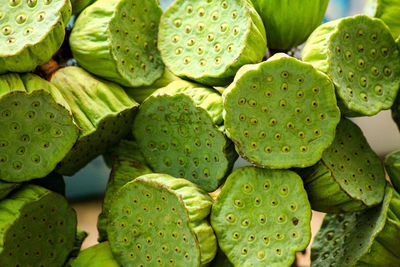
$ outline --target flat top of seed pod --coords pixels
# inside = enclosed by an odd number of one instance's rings
[[[311,236],[310,222],[311,218],[311,208],[301,179],[298,175],[291,171],[261,169],[254,167],[244,167],[236,170],[229,176],[221,192],[213,206],[211,214],[211,223],[216,233],[219,245],[232,263],[236,266],[290,266],[295,258],[295,252],[303,250],[309,243]]]
[[[323,153],[322,161],[327,168],[331,171],[331,175],[347,194],[354,199],[361,201],[365,205],[370,206],[375,205],[381,202],[383,198],[386,184],[385,175],[382,162],[375,152],[372,150],[359,127],[348,119],[343,118],[336,129],[336,136],[334,141],[330,147]]]
[[[160,21],[159,47],[165,63],[171,69],[174,74],[187,76],[195,79],[203,76],[206,74],[213,77],[217,77],[223,75],[227,70],[243,52],[246,45],[245,41],[250,31],[251,22],[248,5],[245,0],[226,0],[222,1],[202,0],[189,1],[185,0],[176,0],[166,11]]]
[[[56,24],[68,18],[63,18],[60,10],[67,5],[70,5],[69,0],[3,0],[0,4],[0,57],[4,57],[18,54],[28,46],[31,46],[39,42],[47,36],[50,31],[54,28]]]
[[[88,267],[86,266],[95,267],[105,267],[103,266],[112,267],[119,267],[119,265],[114,258],[110,248],[109,242],[104,242],[97,244],[86,249],[82,251],[78,254],[78,257],[69,262],[66,266],[75,267]]]
[[[327,214],[324,219],[323,223],[313,242],[311,253],[312,266],[354,266],[361,257],[368,252],[377,235],[381,232],[384,226],[388,215],[389,206],[392,196],[395,192],[389,185],[386,190],[385,198],[382,206],[376,207],[360,213],[352,213],[335,215]]]
[[[185,179],[176,179],[168,175],[160,174],[149,174],[140,177],[122,187],[112,202],[110,217],[111,221],[107,230],[110,243],[115,258],[124,266],[158,266],[200,266],[200,246],[199,241],[194,234],[190,221],[194,219],[203,220],[209,213],[212,202],[206,193],[198,199],[199,189]],[[185,207],[185,201],[196,202],[195,206]]]
[[[146,99],[140,107],[134,123],[134,135],[147,162],[155,172],[165,173],[192,181],[207,191],[214,191],[220,184],[236,158],[230,142],[218,128],[218,124],[222,123],[222,98],[215,90],[184,81],[177,81],[172,83],[167,87],[157,90],[153,95]]]
[[[234,142],[241,156],[257,166],[273,168],[305,167],[315,164],[321,157],[322,153],[332,142],[334,138],[335,128],[340,118],[339,110],[336,104],[334,87],[327,76],[315,70],[310,64],[304,63],[283,54],[277,54],[267,61],[256,65],[247,65],[241,68],[236,76],[234,81],[223,94],[224,100],[224,115],[226,131],[228,135]]]

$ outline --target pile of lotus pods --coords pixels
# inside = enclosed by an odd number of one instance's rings
[[[132,266],[218,267],[289,266],[295,265],[296,253],[306,249],[311,239],[311,209],[327,213],[311,248],[311,266],[400,266],[400,152],[392,152],[383,163],[369,145],[360,128],[348,118],[374,115],[383,110],[391,109],[394,120],[400,128],[400,29],[400,1],[370,0],[366,7],[366,14],[338,19],[321,25],[329,0],[175,0],[164,13],[157,0],[0,0],[0,266],[14,267],[39,266],[103,267]],[[77,228],[77,216],[66,200],[63,176],[71,176],[101,154],[111,170],[101,213],[98,219],[99,243],[80,252],[81,245],[87,234]],[[234,169],[238,156],[247,161],[247,166]]]

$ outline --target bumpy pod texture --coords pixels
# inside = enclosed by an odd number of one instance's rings
[[[196,84],[180,80],[156,91],[142,103],[134,123],[134,135],[143,154],[150,167],[156,172],[169,174],[181,178],[185,178],[198,185],[206,191],[214,191],[223,181],[227,173],[232,167],[237,157],[232,144],[218,127],[222,124],[222,98],[215,90]]]
[[[322,21],[329,2],[329,0],[305,0],[300,1],[284,0],[253,0],[255,8],[262,18],[266,31],[269,48],[284,51],[290,50],[290,49],[303,43],[316,27],[320,25]]]
[[[384,21],[387,26],[389,27],[393,37],[396,38],[400,36],[400,19],[399,15],[400,9],[400,0],[368,0],[365,9],[365,13],[370,16],[374,17],[379,18]]]
[[[336,127],[340,119],[340,112],[336,104],[335,89],[328,77],[322,73],[317,71],[309,64],[301,62],[284,54],[277,54],[267,61],[259,64],[243,66],[237,74],[234,81],[223,93],[224,103],[224,114],[226,133],[234,142],[239,153],[245,159],[259,167],[278,168],[303,167],[314,165],[321,157],[322,153],[333,141]]]
[[[65,198],[60,195],[36,185],[26,185],[6,199],[0,201],[0,211],[1,215],[0,228],[0,266],[48,266],[61,267],[65,262],[70,252],[73,248],[75,239],[77,220],[75,211],[69,206]]]
[[[0,5],[0,73],[13,72],[27,72],[35,69],[38,65],[43,64],[50,60],[54,53],[60,48],[65,36],[65,28],[71,16],[71,5],[70,0],[1,0]]]
[[[335,83],[339,106],[344,116],[352,116],[373,115],[384,109],[389,109],[393,103],[400,85],[400,58],[398,49],[388,27],[379,19],[373,19],[364,15],[359,15],[328,22],[318,27],[310,36],[302,52],[302,59],[328,75]]]
[[[99,216],[97,224],[99,235],[99,241],[101,242],[107,240],[107,233],[106,231],[110,209],[111,202],[118,190],[127,183],[142,175],[149,174],[153,171],[146,165],[145,160],[136,142],[132,141],[122,140],[112,153],[113,162],[112,163],[112,169],[106,190],[103,202],[102,212]]]
[[[301,178],[295,172],[284,170],[271,170],[252,167],[243,167],[234,171],[228,178],[212,208],[211,217],[211,224],[217,236],[220,247],[234,266],[248,267],[265,266],[272,266],[276,267],[291,266],[295,258],[295,252],[304,250],[310,241],[311,235],[310,223],[311,217],[311,210]]]
[[[174,178],[168,175],[160,174],[148,174],[139,177],[123,186],[118,192],[111,204],[110,217],[110,223],[107,229],[110,245],[115,258],[124,266],[191,266],[196,267],[209,262],[214,258],[217,250],[216,238],[212,229],[207,220],[213,200],[202,190],[194,184],[184,179]]]
[[[74,57],[81,66],[90,72],[104,78],[118,83],[124,86],[139,86],[150,85],[163,75],[164,67],[157,46],[158,25],[162,12],[157,0],[136,1],[128,0],[98,0],[82,12],[76,21],[70,37],[70,45]]]
[[[51,79],[51,83],[57,86],[57,87],[68,103],[71,108],[74,119],[81,130],[78,140],[72,149],[59,165],[56,172],[65,175],[72,175],[97,156],[105,152],[106,148],[116,143],[128,133],[131,127],[138,104],[128,96],[122,88],[116,84],[101,80],[95,77],[78,67],[67,67],[57,71]]]
[[[16,74],[6,74],[0,76],[0,126],[0,172],[0,180],[12,182],[21,182],[44,177],[49,174],[71,149],[78,137],[79,131],[74,122],[68,105],[55,86],[33,74],[25,74],[20,76]]]
[[[250,0],[222,0],[212,1],[196,0],[192,1],[184,0],[176,0],[163,15],[160,22],[159,47],[163,60],[169,69],[177,76],[192,79],[203,84],[214,85],[225,85],[230,82],[238,69],[245,64],[260,62],[266,53],[266,43],[265,30],[261,19]]]
[[[87,266],[94,267],[121,267],[118,263],[114,258],[112,253],[108,242],[103,242],[90,247],[84,250],[79,253],[78,257],[70,261],[67,265],[67,267],[89,267]]]
[[[385,266],[394,267],[400,265],[400,254],[398,248],[398,240],[400,240],[400,233],[399,229],[400,221],[400,196],[391,186],[387,186],[384,200],[381,206],[370,209],[361,213],[355,213],[335,215],[326,215],[322,225],[313,242],[311,253],[312,266],[339,266],[343,267],[358,266]]]
[[[395,151],[386,156],[385,161],[385,167],[388,174],[390,178],[390,180],[394,187],[399,193],[400,191],[400,151]]]
[[[96,0],[71,0],[72,8],[72,14],[76,15],[77,14],[78,14],[88,6],[94,2]]]

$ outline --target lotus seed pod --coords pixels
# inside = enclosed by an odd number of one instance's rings
[[[18,188],[22,185],[19,183],[12,183],[0,181],[0,200],[1,200],[7,197],[7,195],[13,191],[13,190]]]
[[[139,177],[123,186],[118,192],[112,201],[110,211],[110,221],[107,230],[111,248],[115,258],[122,266],[162,266],[166,265],[195,267],[210,262],[215,256],[217,249],[216,239],[213,231],[207,220],[212,204],[212,200],[207,193],[189,181],[162,174],[148,174]]]
[[[31,180],[30,183],[43,187],[49,190],[57,193],[61,195],[65,196],[65,186],[66,188],[65,182],[62,176],[55,172],[53,172],[47,176],[43,178]]]
[[[315,164],[321,157],[322,153],[333,141],[336,127],[340,119],[340,113],[336,103],[334,86],[327,76],[315,70],[311,65],[290,57],[284,54],[276,54],[267,61],[259,64],[243,66],[237,74],[233,83],[223,93],[224,105],[224,114],[226,133],[233,140],[240,155],[248,161],[259,167],[278,168],[303,167]]]
[[[310,241],[311,235],[310,223],[311,217],[311,210],[301,178],[294,172],[286,170],[271,170],[252,167],[242,167],[234,171],[228,178],[212,208],[211,217],[211,224],[217,236],[219,246],[233,265],[246,267],[255,266],[291,266],[295,258],[295,252],[304,250]]]
[[[42,187],[35,185],[25,185],[5,199],[0,202],[0,217],[2,218],[0,222],[0,266],[63,266],[70,252],[73,248],[75,239],[77,222],[76,213],[68,204],[65,198]]]
[[[155,81],[163,75],[164,67],[157,46],[158,25],[162,12],[157,0],[136,1],[128,0],[98,0],[82,12],[76,21],[70,37],[70,45],[74,57],[81,66],[90,72],[108,80],[116,82],[124,86],[130,86],[135,87],[151,85]]]
[[[77,229],[74,245],[72,250],[70,253],[68,258],[76,258],[78,255],[81,249],[83,243],[89,234],[89,233],[85,231],[78,228]]]
[[[71,149],[78,137],[79,131],[74,122],[68,105],[55,87],[48,82],[33,74],[6,74],[0,76],[0,126],[0,172],[0,179],[9,182],[21,182],[47,176],[66,155]]]
[[[327,214],[324,219],[323,223],[312,244],[311,254],[312,266],[341,266],[345,267],[356,266],[387,266],[394,267],[400,265],[400,255],[398,247],[398,243],[400,239],[400,233],[399,229],[400,221],[400,196],[391,186],[387,186],[384,201],[380,206],[361,212],[335,215]]]
[[[397,126],[400,132],[400,95],[399,93],[396,97],[394,102],[391,108],[391,115],[393,120]]]
[[[99,235],[99,242],[107,240],[107,233],[106,231],[110,209],[111,202],[119,189],[127,183],[142,175],[152,173],[152,170],[146,165],[145,160],[136,142],[132,141],[122,140],[117,147],[114,148],[112,155],[113,160],[112,169],[105,193],[103,204],[102,212],[99,216],[97,224]]]
[[[304,181],[306,190],[309,196],[312,208],[316,210],[328,213],[338,213],[359,211],[379,204],[383,200],[386,183],[383,165],[377,154],[372,150],[359,127],[348,119],[343,118],[337,127],[335,140],[329,148],[323,153],[321,161],[312,167],[305,169],[299,171]]]
[[[286,51],[305,42],[308,37],[316,27],[320,25],[322,21],[328,5],[329,0],[282,1],[282,0],[253,0],[255,8],[262,18],[266,31],[268,42],[268,48],[281,51]]]
[[[108,147],[114,144],[129,133],[138,104],[128,96],[122,88],[116,84],[98,79],[80,68],[71,66],[60,69],[51,77],[51,82],[56,85],[70,106],[75,121],[81,129],[81,132],[77,142],[58,167],[57,172],[63,175],[71,176],[97,156],[105,152]]]
[[[237,157],[232,144],[218,127],[222,124],[222,99],[219,93],[210,88],[200,85],[180,80],[156,91],[142,103],[134,123],[134,136],[149,166],[156,172],[169,174],[176,177],[183,178],[195,183],[208,192],[214,191],[222,183]]]
[[[35,69],[38,65],[46,63],[61,46],[65,36],[65,28],[71,16],[71,5],[70,0],[45,0],[41,1],[35,0],[2,0],[0,4],[0,74],[10,72],[27,72]]]
[[[385,167],[388,174],[390,178],[390,180],[395,189],[399,192],[400,192],[400,151],[394,151],[386,156],[385,161]]]
[[[96,0],[71,0],[72,8],[72,14],[76,15],[80,13],[88,6],[94,2]]]
[[[164,62],[169,69],[176,75],[183,78],[188,78],[207,85],[225,85],[229,83],[237,71],[242,65],[261,62],[266,53],[266,41],[265,30],[261,19],[250,0],[236,0],[210,1],[196,0],[192,1],[184,0],[176,0],[166,11],[161,18],[159,37],[159,48]]]
[[[67,267],[105,267],[103,266],[110,267],[121,267],[118,263],[114,258],[112,253],[108,242],[103,242],[90,247],[80,252],[77,258],[70,261],[67,265]]]
[[[323,24],[315,30],[307,41],[302,53],[302,59],[312,64],[317,69],[327,74],[335,84],[339,106],[344,116],[360,116],[364,115],[371,116],[382,110],[391,108],[400,85],[400,58],[398,49],[388,27],[379,19],[373,19],[364,15],[357,16],[340,19]]]
[[[366,14],[372,17],[380,18],[389,28],[392,34],[393,38],[397,38],[400,34],[400,19],[398,15],[400,11],[400,0],[368,0],[364,10]]]

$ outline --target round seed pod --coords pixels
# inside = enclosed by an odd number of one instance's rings
[[[125,86],[131,86],[136,87],[150,85],[163,75],[164,67],[157,46],[158,25],[162,12],[157,0],[136,1],[128,0],[98,0],[83,11],[79,16],[74,25],[70,38],[70,43],[72,54],[77,61],[84,69],[105,79],[110,80]]]
[[[295,258],[295,252],[304,250],[310,241],[311,235],[310,223],[311,217],[311,210],[301,178],[294,172],[286,170],[271,170],[252,167],[242,167],[234,171],[228,178],[212,208],[211,217],[211,224],[217,236],[219,246],[234,266],[291,266]]]
[[[400,19],[398,15],[400,11],[400,2],[397,0],[368,0],[365,6],[364,10],[366,14],[372,17],[379,18],[389,27],[392,34],[393,38],[396,38],[400,36]]]
[[[81,130],[80,136],[72,149],[62,161],[57,168],[57,172],[63,175],[72,175],[83,167],[94,158],[105,152],[108,147],[119,142],[119,140],[129,133],[138,104],[128,96],[122,88],[116,84],[106,81],[101,80],[95,77],[78,67],[71,66],[60,69],[51,77],[51,82],[57,87],[68,103],[71,108],[74,119]]]
[[[387,186],[384,200],[382,205],[362,212],[335,215],[327,214],[324,219],[323,223],[312,244],[311,255],[312,266],[389,266],[394,267],[400,265],[400,254],[398,248],[398,243],[400,239],[400,233],[399,229],[400,221],[400,196],[391,186]]]
[[[37,76],[32,74],[6,74],[0,76],[0,126],[0,172],[0,179],[9,182],[22,182],[47,176],[66,155],[71,149],[78,137],[79,132],[78,127],[74,124],[69,105],[53,85]]]
[[[78,257],[70,261],[67,265],[67,267],[105,267],[103,266],[112,267],[118,267],[120,266],[116,260],[115,260],[111,251],[110,246],[108,242],[103,242],[98,244],[97,244],[88,248],[84,250],[79,253]]]
[[[161,18],[159,34],[159,49],[164,62],[169,69],[177,76],[191,79],[197,82],[209,85],[225,85],[230,82],[238,69],[245,64],[260,62],[266,53],[266,43],[265,30],[260,17],[255,10],[251,1],[245,0],[206,1],[200,0],[190,1],[186,0],[176,0],[166,11]]]
[[[333,141],[336,127],[340,119],[340,114],[337,106],[334,87],[327,76],[315,70],[311,65],[290,57],[284,54],[276,54],[267,61],[259,64],[243,66],[237,74],[234,81],[223,93],[224,105],[224,116],[226,132],[229,138],[234,142],[239,153],[243,158],[259,167],[278,168],[303,167],[314,165],[321,157],[322,153]]]
[[[232,167],[237,157],[232,144],[218,127],[222,124],[222,99],[219,93],[210,88],[181,80],[172,83],[166,87],[156,91],[142,103],[134,122],[134,136],[149,166],[156,172],[169,174],[180,178],[184,178],[198,185],[205,190],[209,192],[216,190]]]
[[[110,222],[107,229],[110,245],[115,258],[122,266],[155,266],[159,265],[188,266],[196,267],[209,262],[214,258],[217,248],[215,235],[207,219],[211,209],[212,201],[208,194],[187,180],[174,178],[168,175],[160,174],[148,174],[139,177],[123,186],[116,195],[111,204],[110,213]]]
[[[386,183],[383,165],[377,154],[372,150],[359,127],[348,119],[343,118],[337,127],[335,140],[329,148],[325,150],[319,163],[312,167],[299,171],[304,181],[306,190],[310,199],[311,205],[314,210],[330,213],[338,213],[359,211],[379,204],[383,200]]]
[[[320,25],[322,21],[328,5],[329,0],[282,1],[282,0],[253,0],[255,8],[262,18],[266,31],[268,43],[268,48],[281,51],[286,51],[305,42],[308,37],[316,27]]]
[[[41,1],[37,0],[3,0],[0,4],[0,74],[8,72],[27,72],[35,69],[38,65],[46,63],[61,46],[65,36],[65,28],[71,16],[71,5],[70,0],[45,0]]]
[[[72,14],[76,15],[80,13],[88,6],[94,2],[96,0],[71,0],[72,8]]]
[[[388,27],[379,19],[373,19],[364,15],[357,16],[340,19],[319,26],[311,35],[302,51],[302,59],[310,63],[317,69],[327,74],[335,84],[339,107],[345,116],[371,116],[382,110],[391,108],[400,85],[400,58],[398,49]]]
[[[0,216],[2,219],[0,222],[0,236],[1,240],[0,251],[0,266],[50,266],[61,267],[65,262],[70,252],[73,248],[75,239],[77,222],[76,213],[68,204],[65,198],[58,194],[36,185],[25,185],[6,199],[0,201]]]
[[[395,189],[399,192],[400,192],[400,151],[394,151],[386,156],[385,161],[385,168],[390,178],[390,180]]]

